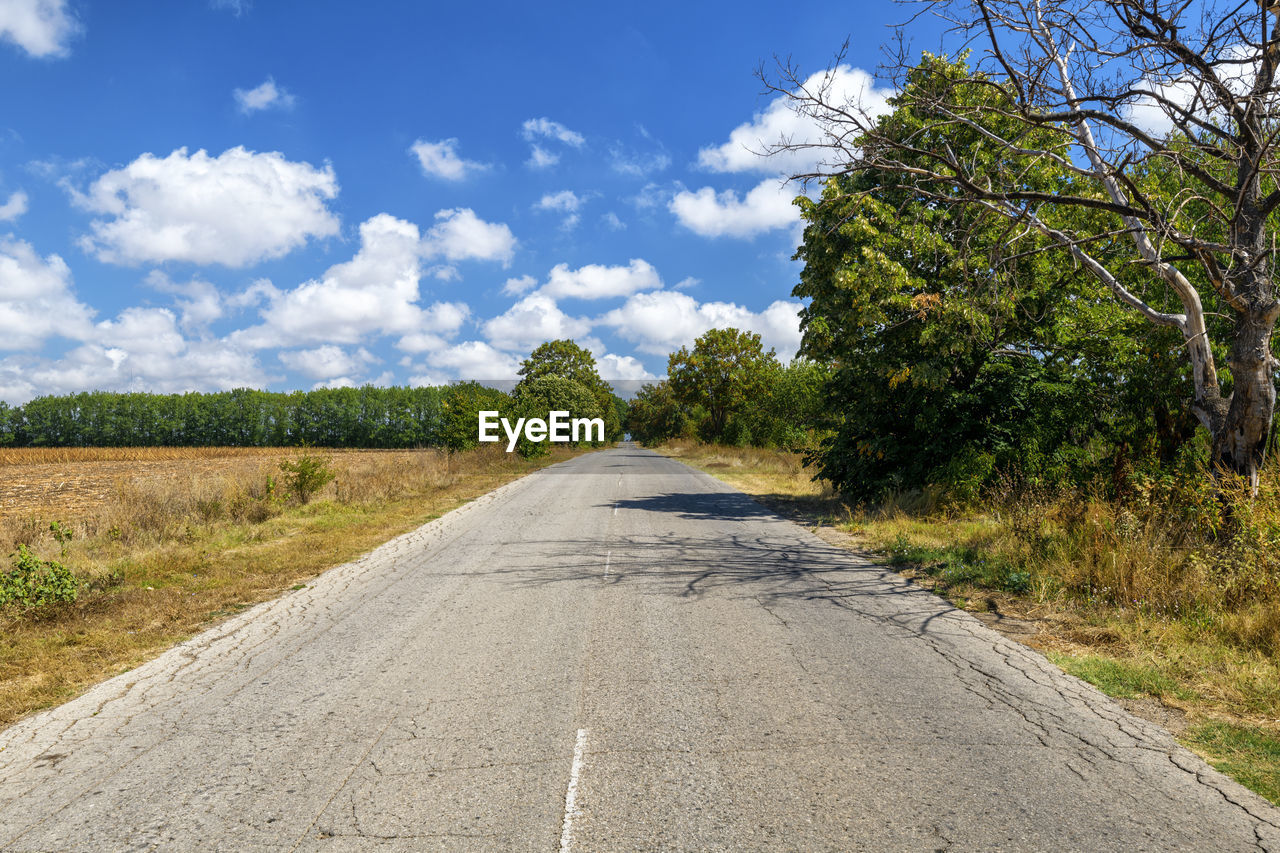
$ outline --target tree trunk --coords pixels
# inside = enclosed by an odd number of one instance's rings
[[[1275,319],[1274,311],[1250,312],[1239,315],[1229,360],[1233,381],[1233,389],[1226,409],[1213,431],[1213,461],[1215,472],[1220,475],[1230,473],[1246,478],[1253,493],[1257,492],[1259,471],[1263,461],[1275,407],[1274,358],[1271,353],[1270,341]]]

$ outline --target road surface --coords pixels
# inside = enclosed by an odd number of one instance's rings
[[[450,850],[1280,850],[1280,813],[1092,689],[896,575],[826,544],[713,478],[641,449],[625,446],[573,459],[517,481],[273,602],[258,606],[69,703],[0,732],[0,849],[8,851],[217,850],[393,851]]]

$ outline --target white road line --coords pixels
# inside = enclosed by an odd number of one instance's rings
[[[578,729],[569,783],[566,794],[562,833],[560,841],[560,853],[566,853],[572,848],[574,840],[573,829],[573,821],[580,813],[577,804],[577,790],[583,763],[587,729]]]
[[[615,503],[613,510],[613,515],[615,516],[617,515],[618,507],[617,503]]]
[[[611,551],[607,551],[606,560],[604,572],[604,578],[608,580],[610,568]]]

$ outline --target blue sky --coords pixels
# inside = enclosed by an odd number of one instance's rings
[[[605,378],[642,379],[664,373],[667,354],[715,325],[757,330],[785,359],[796,347],[797,214],[778,178],[804,163],[761,159],[747,149],[784,133],[805,136],[808,126],[761,90],[752,70],[775,55],[790,56],[806,73],[822,71],[847,35],[852,45],[837,83],[874,109],[888,93],[869,75],[904,8],[892,3],[491,3],[480,6],[390,2],[351,3],[208,0],[0,0],[0,339],[0,399],[18,403],[34,396],[92,389],[178,391],[252,386],[280,390],[344,384],[416,384],[509,377],[532,347],[546,338],[570,337],[594,351]]]

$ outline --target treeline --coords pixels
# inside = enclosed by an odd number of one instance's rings
[[[772,349],[765,351],[759,334],[727,328],[710,330],[696,340],[692,348],[682,348],[668,358],[668,379],[645,386],[630,403],[626,427],[635,440],[656,445],[675,438],[690,438],[713,443],[805,450],[814,447],[820,438],[822,388],[832,372],[821,363],[799,358],[783,366]]]
[[[94,391],[64,396],[43,396],[15,408],[0,402],[0,444],[18,446],[289,446],[305,444],[329,447],[391,448],[446,445],[449,441],[450,409],[472,399],[488,399],[496,406],[502,405],[508,396],[492,389],[457,387],[386,388],[369,386],[280,393],[246,389],[212,393],[156,394]]]
[[[433,387],[366,387],[277,392],[246,389],[209,393],[156,394],[95,391],[61,396],[42,396],[16,407],[0,401],[0,446],[39,447],[218,446],[310,446],[341,448],[389,448],[441,447],[462,450],[477,445],[479,410],[494,410],[505,416],[545,416],[549,408],[565,409],[580,417],[604,419],[607,442],[619,439],[627,406],[598,375],[590,353],[565,340],[543,344],[522,364],[521,380],[510,394],[472,382]],[[546,447],[524,442],[519,449],[527,456],[545,452]]]

